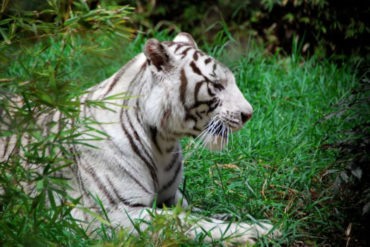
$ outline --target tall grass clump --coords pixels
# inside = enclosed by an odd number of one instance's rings
[[[78,198],[70,198],[66,192],[68,188],[68,180],[55,175],[62,169],[73,169],[73,157],[67,145],[78,143],[83,144],[80,126],[91,126],[86,128],[92,138],[103,138],[95,133],[93,122],[88,119],[81,119],[79,115],[80,107],[79,97],[85,89],[106,76],[95,73],[94,67],[104,61],[110,39],[121,41],[130,37],[132,30],[126,25],[131,9],[127,6],[105,5],[105,1],[101,1],[101,5],[92,10],[85,1],[50,0],[42,3],[42,9],[37,6],[32,10],[18,10],[15,5],[20,1],[3,1],[1,6],[0,35],[0,124],[1,152],[8,153],[0,162],[0,246],[45,246],[54,245],[81,246],[87,244],[89,240],[87,232],[71,217],[70,212],[78,203]],[[49,118],[58,109],[62,117],[57,121]],[[88,102],[95,106],[102,105],[98,102]],[[39,121],[40,116],[43,116],[44,121]],[[96,81],[91,79],[96,75]]]

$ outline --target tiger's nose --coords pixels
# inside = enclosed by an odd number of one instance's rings
[[[247,121],[252,117],[252,113],[241,112],[241,119],[243,123],[243,124]]]

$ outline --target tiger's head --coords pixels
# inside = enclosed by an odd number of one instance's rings
[[[237,87],[233,73],[226,67],[210,56],[199,50],[196,43],[188,33],[179,33],[173,41],[160,42],[155,39],[150,39],[145,43],[144,51],[154,83],[151,94],[146,102],[145,112],[148,113],[148,118],[157,129],[169,135],[184,136],[188,135],[202,139],[208,148],[212,150],[220,150],[226,145],[228,136],[231,132],[241,129],[246,122],[251,118],[253,111],[252,107]]]

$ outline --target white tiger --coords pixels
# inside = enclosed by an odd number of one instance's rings
[[[81,110],[82,115],[102,123],[110,123],[100,125],[100,129],[110,137],[105,141],[90,141],[98,150],[81,144],[70,147],[76,155],[74,160],[77,164],[74,172],[65,176],[72,176],[72,186],[71,197],[81,197],[81,204],[85,207],[98,211],[96,203],[90,196],[94,195],[100,198],[112,224],[132,228],[131,220],[140,219],[150,219],[149,210],[155,201],[158,205],[175,205],[181,198],[183,207],[189,205],[178,189],[183,173],[183,162],[179,139],[186,136],[196,137],[200,135],[208,140],[210,149],[222,149],[226,143],[229,132],[239,130],[252,115],[253,109],[237,87],[232,72],[214,59],[200,51],[192,37],[186,33],[179,33],[173,41],[160,42],[155,39],[149,39],[146,43],[143,51],[112,76],[89,90],[89,93],[81,98],[81,102],[101,99],[124,92],[137,96],[123,100],[115,99],[110,101],[111,111],[83,106]],[[215,219],[207,220],[199,219],[195,225],[188,230],[188,235],[193,237],[205,230],[209,232],[212,238],[219,239],[223,236],[235,234],[234,241],[254,243],[259,236],[267,234],[273,229],[272,225],[265,223],[256,224],[236,223],[229,224]],[[88,222],[92,220],[91,216],[77,209],[72,212],[74,217]],[[272,235],[279,235],[278,231],[273,231]],[[130,107],[125,110],[122,105]]]

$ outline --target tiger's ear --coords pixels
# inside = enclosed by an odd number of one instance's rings
[[[144,53],[147,58],[150,62],[152,64],[159,70],[162,70],[162,66],[165,66],[169,61],[169,57],[165,49],[160,42],[156,39],[149,39],[145,44],[144,49]]]
[[[173,41],[176,42],[181,42],[190,44],[191,46],[197,49],[198,49],[197,45],[192,36],[188,33],[184,32],[180,32],[175,38]]]

